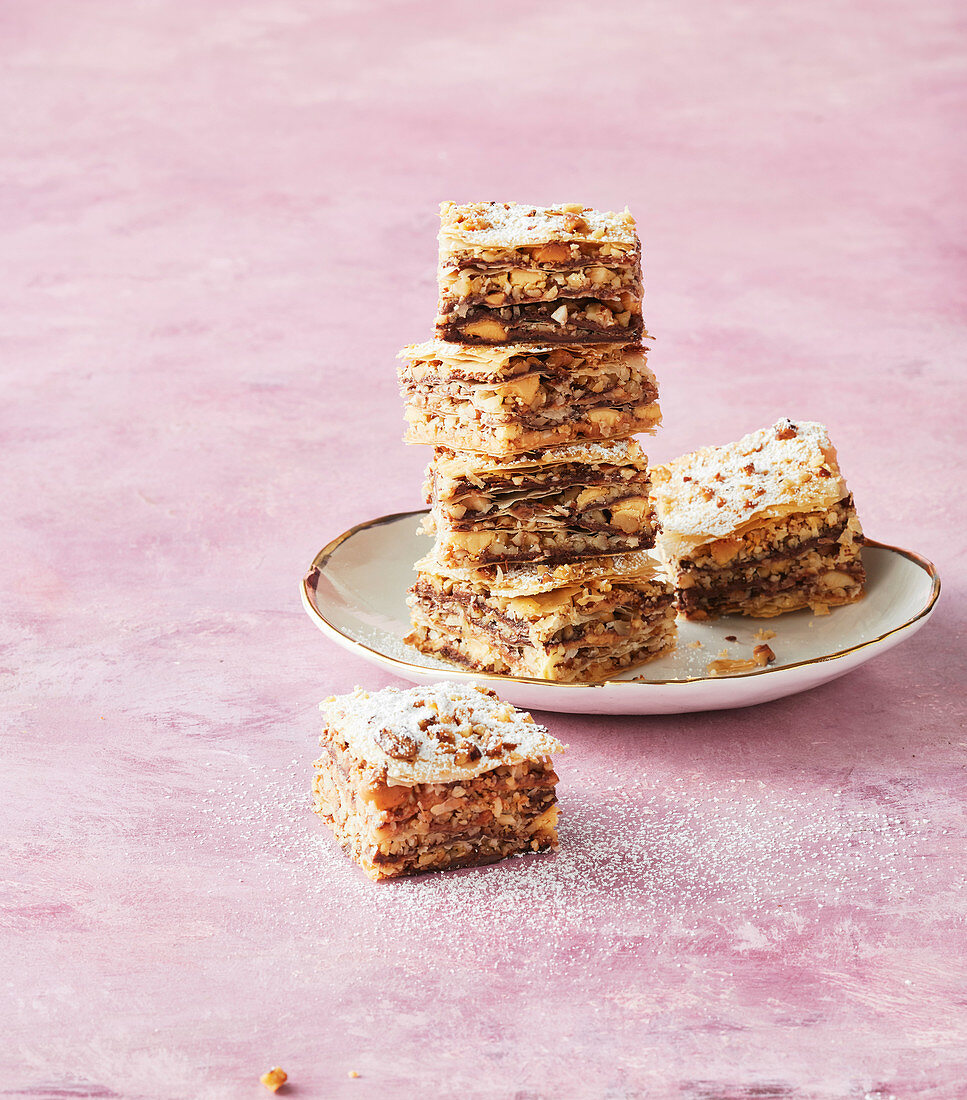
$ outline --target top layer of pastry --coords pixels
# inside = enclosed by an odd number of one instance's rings
[[[753,432],[734,443],[718,447],[706,447],[651,470],[656,515],[664,532],[662,542],[667,549],[679,552],[712,540],[740,534],[751,525],[794,513],[825,510],[848,494],[826,427],[816,422],[782,420],[772,427]]]
[[[349,695],[328,698],[319,705],[330,729],[344,737],[353,755],[391,783],[451,782],[475,777],[502,765],[533,761],[563,750],[563,746],[527,714],[500,700],[493,692],[479,684],[445,682],[403,690],[390,687],[371,693],[358,688]]]
[[[622,213],[601,212],[575,204],[561,204],[543,208],[514,203],[483,202],[462,204],[445,202],[441,204],[440,255],[490,249],[514,248],[558,241],[585,241],[619,245],[627,249],[637,248],[638,242],[635,220],[627,209]]]

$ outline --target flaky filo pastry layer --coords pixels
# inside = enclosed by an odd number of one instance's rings
[[[427,471],[425,490],[431,510],[424,523],[424,532],[436,535],[435,555],[447,564],[475,566],[499,561],[518,562],[533,560],[556,563],[597,555],[612,555],[652,547],[655,536],[646,457],[634,440],[575,444],[503,459],[437,448]]]

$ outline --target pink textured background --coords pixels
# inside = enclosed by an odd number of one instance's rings
[[[288,0],[9,0],[0,7],[2,455],[3,821],[0,1096],[220,1100],[264,1096],[257,1074],[281,1063],[299,1097],[940,1098],[967,1096],[964,587],[965,579],[965,26],[956,0],[556,2],[465,4]],[[650,448],[658,459],[792,415],[827,420],[869,533],[937,560],[947,589],[934,621],[910,643],[821,690],[749,711],[660,719],[548,718],[571,751],[562,762],[563,846],[559,856],[376,889],[339,856],[305,807],[320,696],[386,678],[326,642],[299,609],[296,583],[317,549],[349,524],[419,504],[423,452],[402,446],[394,351],[427,335],[434,310],[435,205],[445,197],[630,204],[644,238],[649,325],[667,425]]]

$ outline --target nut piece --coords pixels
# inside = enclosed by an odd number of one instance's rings
[[[375,737],[377,744],[385,751],[387,755],[397,760],[412,761],[416,759],[419,753],[419,744],[408,736],[383,727]]]
[[[274,1093],[287,1081],[287,1075],[285,1071],[279,1067],[274,1067],[260,1076],[260,1082],[268,1089]]]
[[[759,665],[766,665],[772,663],[776,660],[776,656],[770,647],[765,644],[755,646],[753,652],[754,658]]]
[[[716,540],[709,545],[709,550],[716,564],[720,566],[725,564],[732,560],[739,552],[742,547],[742,542],[738,539],[732,539],[727,538]]]
[[[506,328],[496,320],[490,319],[482,319],[470,323],[463,326],[463,334],[469,336],[474,336],[482,340],[497,341],[502,341],[506,338],[507,332]]]
[[[570,252],[569,248],[566,244],[557,242],[552,242],[544,245],[534,253],[534,259],[540,263],[557,263],[567,261],[570,256]]]
[[[455,756],[455,763],[459,766],[468,766],[472,765],[481,758],[482,752],[476,745],[471,742],[464,742],[458,749]]]

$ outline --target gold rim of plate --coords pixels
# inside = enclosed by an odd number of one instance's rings
[[[915,552],[868,538],[864,542],[865,546],[887,550],[905,557],[923,570],[931,580],[931,592],[928,601],[918,613],[899,625],[871,639],[829,654],[775,667],[766,667],[756,670],[722,675],[650,680],[612,679],[593,682],[572,683],[463,669],[455,665],[452,670],[423,665],[396,658],[352,638],[329,621],[317,607],[310,584],[322,571],[324,565],[339,546],[358,532],[409,518],[415,519],[427,513],[427,508],[413,511],[389,514],[355,525],[332,540],[316,556],[302,581],[301,590],[303,604],[311,616],[327,631],[389,663],[425,674],[445,674],[476,680],[484,679],[557,688],[582,689],[622,686],[644,687],[666,685],[684,685],[708,681],[720,681],[769,675],[835,660],[876,644],[910,626],[931,613],[939,597],[941,586],[938,570],[932,562]]]

